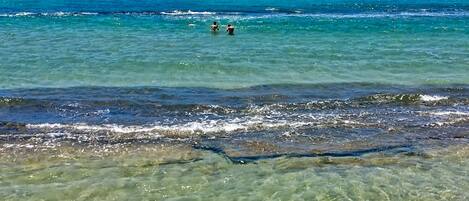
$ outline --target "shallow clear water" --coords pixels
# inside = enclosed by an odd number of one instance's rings
[[[56,0],[28,1],[0,0],[0,169],[0,196],[7,200],[467,200],[468,177],[469,92],[469,2],[464,0],[377,1],[373,0],[297,1],[265,0],[253,2],[245,0],[164,1],[160,0],[129,1],[60,1]],[[237,26],[235,36],[210,33],[209,26],[214,21]]]
[[[424,155],[397,155],[389,156],[377,154],[360,157],[330,158],[281,158],[240,165],[231,163],[219,155],[191,150],[183,147],[171,146],[139,145],[140,148],[108,146],[105,150],[99,151],[86,147],[72,149],[62,146],[55,151],[49,152],[44,149],[28,148],[36,151],[26,154],[17,152],[15,157],[22,157],[11,161],[12,156],[2,155],[1,189],[0,194],[6,200],[182,200],[466,200],[469,195],[466,190],[469,184],[468,175],[468,146],[453,147]],[[19,146],[8,149],[20,150]]]

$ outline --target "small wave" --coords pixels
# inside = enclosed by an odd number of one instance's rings
[[[434,116],[469,116],[469,112],[455,111],[439,111],[435,112],[422,112],[420,113]]]
[[[217,13],[213,12],[204,11],[202,12],[197,12],[189,10],[187,11],[173,10],[175,11],[167,12],[161,12],[162,15],[214,15]]]
[[[360,101],[370,102],[387,103],[391,102],[402,103],[406,103],[427,102],[435,102],[443,100],[446,100],[450,97],[434,95],[416,94],[375,94],[377,95],[366,96],[368,97],[364,97],[357,99]]]
[[[438,127],[451,126],[461,124],[467,123],[469,119],[467,118],[452,118],[445,121],[438,121],[426,124],[424,127]]]
[[[41,15],[46,16],[80,16],[93,15],[97,15],[100,13],[88,12],[55,12],[53,13],[41,13]]]
[[[0,17],[13,17],[36,16],[56,16],[60,17],[67,16],[76,16],[99,15],[157,15],[180,16],[213,16],[215,15],[220,18],[258,19],[282,17],[294,17],[317,18],[391,18],[414,17],[465,17],[469,16],[469,11],[428,11],[424,10],[415,12],[416,11],[401,12],[397,13],[393,12],[355,13],[307,13],[302,10],[297,10],[286,12],[282,12],[276,8],[270,7],[260,12],[219,12],[183,10],[165,11],[161,12],[157,11],[152,11],[112,12],[66,12],[62,11],[54,12],[44,12],[40,13],[28,12],[6,13],[1,13]]]
[[[50,129],[71,129],[75,130],[92,131],[107,131],[117,133],[130,133],[149,132],[155,130],[155,128],[153,127],[146,128],[142,126],[124,126],[113,124],[105,124],[97,126],[98,125],[76,124],[57,124],[46,123],[42,124],[27,124],[26,127],[29,128]]]
[[[7,14],[9,13],[0,14],[0,17],[16,17],[35,16],[55,16],[59,17],[70,16],[80,16],[95,15],[99,15],[99,13],[95,12],[44,12],[40,13],[28,12],[19,12],[17,13],[13,13]]]
[[[229,119],[217,120],[204,120],[172,125],[156,124],[150,125],[126,126],[115,124],[89,125],[81,123],[73,124],[53,124],[49,123],[39,124],[27,124],[25,128],[34,129],[59,130],[75,130],[87,132],[98,132],[98,131],[127,134],[130,133],[147,133],[159,135],[163,135],[167,134],[172,135],[182,135],[180,136],[195,134],[228,133],[235,132],[254,131],[282,129],[294,129],[306,127],[306,126],[321,127],[333,125],[334,126],[340,125],[345,126],[354,126],[365,125],[362,123],[354,120],[342,119],[338,117],[334,118],[320,117],[313,117],[305,118],[302,120],[272,119],[262,116],[255,116],[251,117]]]
[[[449,126],[457,124],[466,123],[469,121],[469,112],[460,111],[456,110],[450,110],[448,111],[427,111],[417,112],[420,114],[425,116],[429,116],[435,119],[437,121],[428,123],[424,126],[434,127],[438,127]]]
[[[222,19],[237,20],[256,20],[260,19],[281,18],[288,18],[292,17],[299,18],[324,19],[336,19],[375,18],[400,18],[423,17],[469,17],[469,12],[413,12],[391,13],[355,13],[351,14],[337,13],[305,13],[301,10],[290,12],[268,11],[268,13],[258,13],[226,12],[215,13],[209,12],[205,14],[199,14],[204,12],[194,12],[194,14],[189,13],[185,12],[168,12],[170,13],[163,12],[160,14],[182,17],[186,16],[191,18],[195,16],[200,17],[208,17],[206,16],[214,17],[220,20]]]
[[[21,98],[14,98],[4,97],[0,97],[0,106],[6,106],[19,105],[25,102],[25,100]]]
[[[389,13],[383,12],[381,13],[352,13],[354,14],[327,13],[309,14],[307,13],[289,14],[289,16],[303,17],[324,18],[388,18],[411,17],[462,17],[469,16],[469,12],[411,12]]]
[[[27,12],[17,12],[19,13],[14,13],[10,14],[6,13],[0,14],[0,17],[15,17],[28,16],[37,15],[37,13]]]
[[[445,100],[449,98],[445,96],[432,95],[434,96],[430,95],[420,95],[420,100],[422,101],[429,102],[436,101]]]
[[[279,9],[273,7],[269,7],[264,10],[268,11],[278,11]]]
[[[18,12],[20,13],[16,13],[15,16],[26,16],[35,15],[35,13],[29,12]]]
[[[126,126],[114,124],[95,125],[79,124],[51,124],[47,123],[43,124],[30,124],[26,125],[27,128],[46,129],[66,129],[84,131],[102,131],[116,133],[163,133],[192,134],[222,133],[226,133],[238,131],[245,131],[253,129],[260,129],[284,127],[298,127],[310,124],[306,122],[296,122],[294,123],[286,121],[271,122],[253,121],[244,122],[240,120],[227,121],[219,120],[208,120],[210,121],[198,122],[193,122],[177,125],[160,125],[138,126]]]

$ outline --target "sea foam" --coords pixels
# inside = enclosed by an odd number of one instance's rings
[[[445,96],[432,95],[434,96],[430,95],[420,95],[420,99],[423,101],[427,102],[436,101],[445,100],[449,98]]]
[[[173,10],[175,11],[167,12],[161,12],[161,14],[166,15],[213,15],[217,14],[215,12],[211,12],[205,11],[199,12],[188,10],[189,11]]]

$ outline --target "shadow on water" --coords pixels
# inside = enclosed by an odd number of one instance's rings
[[[380,147],[350,151],[335,152],[315,153],[289,153],[266,155],[245,156],[237,157],[233,157],[227,154],[223,149],[215,147],[201,146],[195,145],[194,148],[199,149],[211,151],[218,154],[222,155],[230,161],[237,164],[251,163],[260,160],[270,159],[282,157],[291,158],[314,157],[357,157],[361,156],[365,154],[383,152],[390,154],[411,153],[413,150],[411,145],[401,145]]]

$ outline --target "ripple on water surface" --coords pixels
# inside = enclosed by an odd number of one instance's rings
[[[156,144],[84,145],[62,143],[51,145],[36,144],[32,141],[25,144],[1,144],[0,153],[2,170],[0,177],[4,182],[0,183],[0,194],[8,200],[42,199],[53,200],[77,199],[77,195],[83,200],[96,199],[102,200],[123,199],[136,199],[233,200],[243,199],[318,200],[330,199],[399,200],[465,200],[468,195],[465,190],[468,186],[467,173],[469,165],[466,159],[469,153],[467,145],[434,148],[414,154],[405,153],[389,155],[378,153],[372,153],[357,157],[311,157],[293,158],[285,157],[267,160],[261,160],[255,163],[241,164],[232,163],[219,155],[176,144]]]

